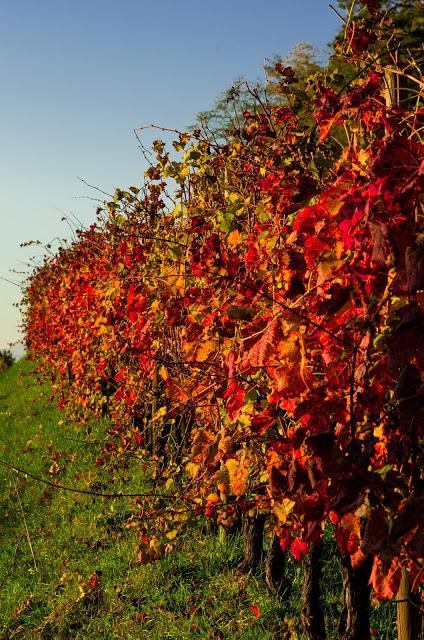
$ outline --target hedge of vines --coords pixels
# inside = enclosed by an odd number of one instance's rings
[[[346,36],[337,53],[349,66],[349,81],[336,91],[334,74],[324,71],[309,89],[315,125],[305,132],[287,100],[280,107],[260,101],[222,145],[200,131],[176,134],[172,154],[160,139],[153,144],[153,159],[142,188],[117,189],[113,201],[104,203],[96,222],[33,272],[27,285],[25,326],[29,353],[52,380],[61,405],[69,407],[78,418],[108,413],[113,425],[98,465],[132,451],[149,470],[161,492],[139,502],[140,555],[151,559],[196,515],[203,514],[227,528],[241,515],[269,517],[282,546],[298,559],[321,540],[325,524],[331,528],[341,554],[354,569],[370,561],[370,583],[377,598],[393,598],[406,571],[412,591],[422,596],[424,581],[424,297],[423,127],[422,80],[418,65],[409,65],[400,34],[392,33],[390,19],[373,0],[362,0],[363,9],[346,24]],[[283,95],[292,80],[291,70],[279,65]],[[400,101],[392,92],[400,84]]]

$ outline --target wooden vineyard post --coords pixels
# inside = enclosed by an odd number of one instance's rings
[[[400,85],[401,77],[397,71],[399,70],[398,61],[398,50],[392,53],[392,64],[385,68],[384,74],[385,92],[385,96],[386,106],[389,108],[400,106]]]
[[[414,594],[411,593],[408,570],[406,567],[403,567],[401,580],[397,596],[397,636],[398,640],[424,640],[424,619],[420,610],[420,603],[418,597],[416,602],[414,602]]]
[[[399,94],[400,90],[399,81],[399,75],[395,73],[390,69],[386,69],[384,74],[385,86],[385,98],[387,107],[399,106]]]
[[[407,569],[403,566],[401,580],[397,597],[397,634],[398,640],[412,640],[411,633],[411,623],[409,599],[410,594],[409,579]]]

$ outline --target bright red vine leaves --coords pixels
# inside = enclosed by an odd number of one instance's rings
[[[26,328],[29,351],[52,380],[62,406],[67,406],[80,418],[109,412],[116,441],[99,459],[125,449],[154,460],[153,477],[170,491],[192,501],[194,514],[203,513],[227,526],[242,512],[271,514],[283,548],[299,560],[330,521],[339,548],[357,566],[368,556],[373,557],[372,585],[377,597],[394,597],[405,565],[415,590],[424,584],[424,430],[424,315],[421,291],[424,287],[422,103],[403,107],[387,100],[386,68],[376,55],[380,33],[388,24],[377,3],[369,1],[366,25],[353,22],[346,31],[345,54],[357,70],[353,80],[337,93],[326,76],[316,82],[313,95],[316,130],[305,132],[288,106],[262,105],[257,114],[245,113],[243,133],[218,146],[197,133],[179,135],[180,160],[171,160],[161,141],[155,142],[156,163],[148,170],[146,187],[116,192],[114,202],[105,203],[105,216],[31,275],[26,294]],[[160,503],[154,497],[140,506],[140,556],[149,559],[160,553],[161,544],[171,541],[189,518],[181,509],[161,506],[157,531],[150,531],[149,515]],[[167,182],[171,177],[177,184],[173,207],[168,207]]]

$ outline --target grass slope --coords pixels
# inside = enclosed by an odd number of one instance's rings
[[[224,544],[199,525],[180,540],[171,555],[151,564],[139,564],[136,554],[137,539],[133,529],[126,526],[131,505],[126,499],[112,500],[57,490],[0,465],[0,640],[23,639],[170,639],[301,640],[298,619],[301,578],[300,567],[291,560],[287,565],[294,583],[291,601],[282,604],[265,590],[262,575],[239,576],[237,565],[241,558],[241,541],[238,535],[228,536]],[[111,473],[94,465],[99,449],[85,441],[103,439],[107,423],[98,421],[83,429],[68,423],[51,402],[49,388],[37,382],[30,362],[22,360],[0,376],[0,459],[62,484],[105,491],[143,492],[147,486],[135,459],[125,471]],[[338,618],[341,606],[340,576],[329,543],[326,547],[323,570],[324,607],[329,621],[329,639],[338,637],[330,621]],[[393,605],[383,605],[374,609],[374,625],[382,640],[394,640]],[[252,605],[258,605],[260,616],[255,617]]]

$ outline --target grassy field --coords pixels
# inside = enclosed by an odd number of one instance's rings
[[[290,559],[287,566],[294,584],[291,600],[283,604],[266,591],[261,573],[247,576],[239,574],[237,567],[242,555],[240,535],[228,536],[223,544],[201,524],[181,538],[172,554],[152,564],[140,564],[136,554],[137,540],[133,528],[126,526],[132,505],[125,499],[112,500],[58,490],[0,465],[0,640],[27,639],[169,639],[302,640],[298,618],[301,582],[300,567]],[[108,423],[99,421],[82,428],[67,422],[51,400],[49,387],[37,383],[31,363],[23,360],[0,375],[0,459],[51,481],[56,480],[65,485],[107,491],[141,492],[148,487],[136,459],[124,471],[111,473],[95,464],[99,447],[89,443],[103,438]],[[323,604],[329,623],[329,639],[338,637],[333,628],[341,608],[341,581],[330,543],[326,547],[323,570]],[[393,621],[394,605],[374,607],[373,623],[381,640],[391,640],[395,637]]]

